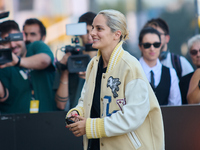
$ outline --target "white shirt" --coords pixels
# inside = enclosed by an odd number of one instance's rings
[[[194,71],[194,70],[192,66],[186,58],[182,56],[180,56],[180,60],[182,71],[182,76],[181,74],[182,77]],[[170,67],[168,68],[173,68],[172,62],[171,59],[171,54],[169,51],[166,58],[167,59],[161,60],[161,63],[165,66]]]
[[[171,68],[168,69],[170,69],[170,73],[171,81],[170,90],[168,100],[168,105],[181,105],[182,103],[180,91],[179,86],[179,80],[176,73],[175,69]],[[160,82],[161,78],[162,69],[162,65],[159,60],[158,58],[157,60],[157,64],[153,67],[149,67],[144,60],[142,56],[139,60],[140,64],[141,62],[141,66],[142,66],[148,80],[150,82],[151,79],[150,78],[151,75],[150,72],[152,70],[154,74],[155,86],[156,88]]]

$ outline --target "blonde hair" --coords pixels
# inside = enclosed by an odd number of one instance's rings
[[[127,25],[125,16],[120,12],[116,10],[109,9],[107,10],[103,10],[98,13],[99,14],[101,14],[106,17],[107,21],[107,25],[111,30],[113,33],[117,31],[118,30],[122,31],[121,32],[120,42],[121,41],[123,40],[124,41],[128,39],[129,37],[129,33],[127,29]]]

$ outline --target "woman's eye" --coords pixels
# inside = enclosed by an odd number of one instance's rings
[[[97,28],[98,30],[102,30],[102,28]]]

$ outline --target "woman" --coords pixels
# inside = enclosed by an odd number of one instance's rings
[[[192,61],[196,68],[197,68],[193,74],[189,83],[189,87],[187,95],[187,99],[189,104],[199,104],[200,102],[200,71],[200,35],[195,35],[195,36],[190,39],[189,39],[188,43],[188,47],[190,52],[190,54]]]
[[[86,75],[86,79],[78,105],[73,109],[68,112],[67,117],[71,117],[76,122],[66,126],[73,132],[73,134],[78,137],[84,135],[84,149],[94,150],[103,149],[107,150],[112,149],[119,150],[123,149],[132,150],[140,148],[141,149],[164,149],[164,138],[163,123],[160,108],[155,96],[146,78],[141,66],[137,60],[127,52],[123,50],[122,46],[123,42],[128,38],[128,34],[126,20],[123,14],[115,10],[103,10],[98,13],[93,22],[93,28],[91,34],[93,41],[93,48],[99,49],[97,56],[92,59],[87,68]]]
[[[181,96],[179,87],[178,82],[178,78],[175,69],[166,67],[160,63],[159,59],[158,59],[160,54],[161,42],[160,33],[155,29],[151,27],[146,27],[141,30],[139,37],[139,47],[142,53],[142,57],[139,60],[150,83],[155,93],[157,98],[160,105],[181,105]]]

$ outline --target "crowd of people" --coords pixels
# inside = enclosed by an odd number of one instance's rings
[[[98,49],[98,51],[83,51],[83,54],[88,54],[91,59],[85,72],[69,73],[67,66],[67,62],[72,53],[68,52],[60,60],[55,62],[54,56],[48,45],[44,43],[46,35],[46,29],[42,22],[35,18],[31,18],[26,20],[23,26],[23,41],[9,41],[0,43],[0,49],[8,48],[12,50],[12,61],[4,64],[0,64],[0,114],[31,113],[37,113],[63,110],[68,111],[66,117],[71,118],[75,123],[66,125],[71,130],[75,136],[84,136],[84,149],[93,150],[114,147],[118,148],[121,147],[128,149],[136,149],[142,146],[147,148],[158,149],[164,149],[164,134],[162,117],[160,107],[164,105],[171,106],[178,106],[184,104],[200,104],[200,88],[200,35],[195,35],[188,40],[188,48],[193,65],[196,67],[195,70],[186,58],[170,52],[168,45],[170,38],[170,34],[168,25],[165,20],[159,18],[155,18],[148,21],[141,30],[138,39],[138,46],[141,52],[141,58],[138,60],[123,49],[123,42],[127,40],[129,36],[125,16],[117,10],[102,10],[97,14],[93,12],[87,12],[81,15],[78,22],[86,22],[87,26],[87,34],[80,36],[83,47],[87,44],[92,44],[92,47]],[[13,20],[8,20],[0,23],[1,38],[5,38],[14,33],[21,33],[18,24]],[[124,140],[129,138],[131,142]],[[121,140],[125,142],[116,142]]]

